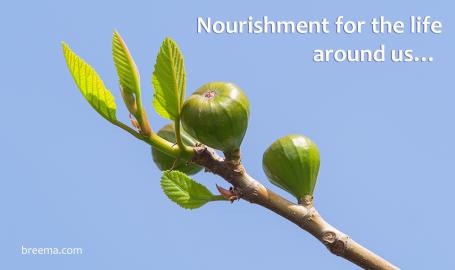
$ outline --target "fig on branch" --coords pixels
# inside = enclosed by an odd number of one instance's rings
[[[312,196],[315,186],[319,170],[320,160],[319,151],[315,143],[305,136],[299,135],[288,135],[277,140],[263,153],[263,169],[269,180],[275,185],[289,192],[297,198],[299,202],[303,201],[307,195]]]
[[[182,159],[176,159],[176,157],[169,156],[168,154],[162,152],[156,148],[152,147],[152,156],[154,162],[161,171],[170,170],[176,170],[182,172],[186,174],[191,175],[195,174],[202,170],[202,167],[194,164],[187,164],[187,161]],[[158,135],[168,141],[172,143],[176,143],[176,137],[175,132],[174,123],[168,124],[158,131]],[[198,142],[190,137],[185,131],[181,129],[181,136],[183,141],[185,145],[193,146]]]
[[[181,114],[181,119],[184,129],[192,136],[202,143],[210,147],[223,151],[226,155],[238,151],[247,129],[249,116],[249,103],[247,98],[241,89],[236,85],[232,83],[218,82],[211,82],[202,86],[187,99],[183,106]]]

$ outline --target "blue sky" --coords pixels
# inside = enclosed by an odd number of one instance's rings
[[[167,122],[153,112],[151,78],[155,56],[163,39],[168,35],[178,43],[184,55],[187,72],[187,95],[208,81],[231,81],[241,86],[250,99],[251,111],[250,125],[242,146],[243,160],[250,174],[287,198],[292,197],[268,183],[261,167],[262,152],[276,139],[287,134],[304,134],[316,142],[321,150],[321,170],[315,193],[315,205],[327,220],[359,242],[405,269],[454,269],[451,227],[455,227],[453,204],[455,149],[453,63],[454,25],[452,1],[385,1],[374,3],[359,1],[283,1],[272,3],[261,1],[190,2],[164,1],[72,1],[11,1],[2,4],[1,28],[2,32],[0,73],[2,77],[0,152],[0,259],[0,269],[227,269],[251,267],[255,269],[357,269],[353,265],[328,253],[320,243],[294,225],[264,209],[242,201],[232,204],[216,202],[194,211],[183,210],[168,200],[159,187],[160,173],[152,162],[149,147],[99,117],[84,100],[74,84],[63,59],[60,41],[64,41],[96,69],[116,97],[119,118],[128,121],[126,109],[122,106],[110,46],[112,32],[116,28],[125,39],[140,69],[144,102],[153,128],[158,129]],[[251,15],[293,20],[344,17],[365,20],[382,15],[394,20],[406,20],[412,15],[429,15],[443,22],[443,32],[438,35],[371,35],[203,35],[195,33],[197,16],[212,16],[223,20],[244,19]],[[435,57],[433,63],[333,63],[317,64],[312,61],[312,51],[317,48],[378,48],[381,43],[391,48],[413,48],[418,55]],[[85,254],[69,256],[22,256],[20,247],[81,247]],[[213,191],[216,183],[228,187],[226,183],[214,175],[200,173],[195,178]]]

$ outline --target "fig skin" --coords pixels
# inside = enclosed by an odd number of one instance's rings
[[[306,137],[301,135],[288,135],[277,140],[269,146],[263,155],[263,169],[271,183],[287,191],[296,197],[299,202],[303,201],[307,195],[312,196],[317,179],[320,163],[320,158],[319,151],[316,144]]]
[[[161,171],[170,170],[175,162],[176,158],[165,153],[153,147],[151,148],[152,156],[154,162]],[[197,173],[204,168],[194,164],[188,165],[186,160],[179,159],[175,164],[173,170],[177,170],[181,172],[185,173],[189,175],[193,175]],[[158,135],[168,141],[172,143],[176,142],[174,123],[168,124],[158,131]],[[189,146],[193,146],[198,142],[192,138],[181,128],[181,134],[182,140],[184,144]]]
[[[239,149],[247,129],[249,117],[249,103],[247,98],[241,89],[236,85],[232,83],[220,82],[211,82],[204,85],[194,92],[184,103],[181,114],[181,119],[184,129],[193,137],[202,143],[208,146],[222,151],[226,153],[230,153]]]

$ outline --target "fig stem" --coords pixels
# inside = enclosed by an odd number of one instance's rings
[[[303,206],[309,208],[313,207],[313,196],[309,194],[306,195],[298,200],[298,204]]]
[[[236,150],[225,152],[223,152],[224,155],[226,160],[230,162],[234,165],[239,165],[241,162],[241,156],[240,149],[234,149]]]
[[[212,201],[226,201],[228,200],[221,195],[213,195],[213,196],[211,200]]]
[[[143,108],[142,104],[140,90],[136,95],[136,105],[137,109],[136,114],[134,114],[135,117],[139,124],[141,128],[141,133],[147,136],[151,136],[152,132],[148,118],[146,113],[144,109]]]
[[[176,142],[179,148],[180,149],[185,152],[187,151],[191,151],[191,148],[185,145],[182,139],[181,132],[181,126],[180,117],[177,117],[174,122],[176,139]]]
[[[189,161],[194,154],[194,150],[188,147],[183,150],[166,140],[157,135],[156,133],[152,132],[148,136],[144,134],[136,132],[134,129],[123,123],[119,121],[113,120],[115,121],[109,121],[113,124],[121,128],[129,133],[138,139],[143,141],[163,152],[169,155],[177,158],[178,157],[182,158]]]

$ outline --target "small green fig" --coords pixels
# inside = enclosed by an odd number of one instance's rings
[[[270,181],[277,186],[291,193],[301,202],[308,195],[312,196],[315,186],[319,170],[320,160],[319,151],[315,143],[305,136],[297,135],[288,135],[277,140],[263,153],[263,168],[265,173]]]
[[[247,98],[241,89],[236,85],[232,83],[218,82],[211,82],[202,86],[187,99],[183,106],[181,114],[182,125],[188,133],[202,143],[208,146],[222,151],[226,153],[230,153],[239,149],[247,129],[249,116],[249,103]]]
[[[152,154],[153,160],[159,169],[163,171],[172,169],[180,171],[189,175],[195,174],[202,170],[202,167],[194,164],[187,164],[187,161],[183,160],[176,160],[176,158],[168,155],[153,147],[152,148]],[[172,143],[176,143],[176,137],[175,132],[174,123],[170,123],[159,130],[157,134],[161,137],[168,141]],[[182,140],[186,145],[193,146],[198,142],[190,137],[185,131],[181,129],[181,134]]]

